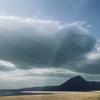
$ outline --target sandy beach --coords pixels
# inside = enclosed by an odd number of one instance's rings
[[[64,93],[61,93],[47,94],[31,95],[27,95],[17,96],[4,96],[0,97],[0,100],[100,100],[100,93],[98,92],[68,92]]]

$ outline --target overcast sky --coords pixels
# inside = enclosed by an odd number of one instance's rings
[[[100,4],[100,0],[0,0],[0,89],[9,88],[14,89],[12,88],[32,87],[36,86],[55,85],[59,85],[74,76],[80,75],[87,80],[100,81],[100,32]]]

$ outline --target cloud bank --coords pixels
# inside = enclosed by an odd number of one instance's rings
[[[88,32],[83,26],[81,22],[72,23],[67,25],[61,25],[60,22],[45,20],[32,19],[26,18],[28,19],[17,17],[13,17],[15,16],[9,17],[5,16],[1,16],[0,19],[0,41],[1,39],[0,46],[0,52],[2,52],[0,55],[0,59],[14,63],[17,67],[24,69],[26,68],[27,69],[34,67],[44,67],[42,66],[49,67],[47,66],[55,67],[60,66],[71,60],[80,59],[82,59],[84,56],[86,54],[92,50],[95,44],[95,38],[88,33]]]
[[[26,76],[29,81],[32,78],[36,79],[36,77],[40,78],[40,80],[44,78],[44,76],[46,80],[50,78],[53,80],[58,77],[63,79],[67,76],[72,77],[70,76],[81,75],[85,76],[86,75],[91,75],[87,77],[89,77],[92,75],[100,74],[99,68],[100,52],[100,45],[99,40],[90,33],[88,25],[84,22],[80,21],[66,24],[64,24],[58,21],[48,20],[43,20],[31,18],[24,18],[12,16],[0,16],[0,73],[2,74],[1,78],[2,80],[7,74],[8,76],[8,80],[13,80],[15,76],[16,77],[16,81],[20,80],[18,84],[20,84],[22,78],[25,82]],[[6,77],[4,81],[7,81]],[[9,79],[11,76],[12,78],[10,79]]]

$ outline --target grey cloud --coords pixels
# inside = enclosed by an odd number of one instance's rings
[[[50,85],[57,85],[61,84],[68,79],[74,76],[79,75],[80,75],[85,78],[88,79],[92,80],[92,78],[99,80],[100,76],[100,66],[99,68],[100,62],[100,41],[96,42],[97,39],[89,33],[86,25],[82,25],[85,23],[83,22],[78,22],[72,23],[65,25],[61,25],[58,21],[43,20],[28,18],[23,18],[12,16],[0,16],[0,76],[1,84],[0,88],[8,88],[8,84],[10,89],[11,88],[17,88],[25,86],[25,87],[29,86]],[[89,53],[91,55],[88,57]]]
[[[70,61],[76,60],[83,59],[86,54],[93,50],[95,43],[95,38],[86,32],[85,29],[78,25],[79,24],[75,25],[73,24],[56,31],[57,32],[53,31],[52,32],[51,34],[47,34],[50,32],[48,32],[45,33],[41,31],[41,32],[35,27],[26,26],[22,25],[21,27],[19,26],[15,29],[16,28],[12,26],[9,27],[13,27],[11,29],[4,27],[6,28],[0,28],[0,59],[12,62],[19,68],[23,69],[27,69],[35,67],[60,67]],[[19,22],[17,22],[18,25],[22,24]],[[8,21],[10,24],[11,25],[11,22]],[[48,29],[50,26],[49,24],[49,26]],[[15,22],[14,24],[16,24]]]
[[[98,60],[91,61],[85,62],[87,63],[82,64],[82,67],[77,69],[80,73],[81,72],[91,74],[100,74],[100,59],[96,59]]]
[[[100,58],[95,59],[93,60],[85,58],[80,60],[75,61],[71,61],[67,62],[65,66],[64,67],[68,66],[67,67],[67,69],[71,70],[75,72],[87,74],[93,75],[91,74],[98,75],[100,74]]]
[[[0,61],[0,71],[11,71],[16,70],[16,68],[14,64],[13,63],[1,60]]]
[[[38,68],[36,69],[32,69],[25,71],[23,75],[27,76],[31,76],[35,77],[33,76],[41,77],[39,76],[44,77],[57,77],[62,78],[60,77],[67,78],[69,76],[75,76],[80,74],[81,73],[74,72],[70,70],[68,70],[65,68]]]
[[[12,67],[10,68],[6,67],[2,65],[0,65],[0,71],[11,71],[16,70],[16,69]]]
[[[55,50],[56,54],[53,56],[55,56],[53,64],[58,66],[59,65],[67,62],[73,60],[71,61],[83,58],[85,54],[86,54],[92,50],[93,50],[95,43],[95,38],[88,34],[84,33],[85,32],[79,29],[79,28],[75,26],[71,26],[70,28],[63,29],[57,33],[61,34],[61,35],[59,39],[61,39],[60,43],[59,41],[58,44],[56,51]]]

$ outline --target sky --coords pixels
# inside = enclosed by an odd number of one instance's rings
[[[100,15],[99,11],[100,7],[100,0],[0,0],[0,89],[14,89],[28,87],[52,85],[59,85],[66,81],[72,77],[79,75],[86,79],[86,80],[99,81],[100,77],[100,33],[99,35],[100,30],[99,25],[100,27],[100,20],[99,22]]]

